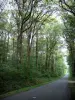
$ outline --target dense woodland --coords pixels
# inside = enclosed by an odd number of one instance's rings
[[[56,77],[63,76],[65,72],[66,66],[64,62],[64,56],[66,56],[67,56],[67,60],[70,70],[71,75],[75,77],[75,1],[73,0],[46,0],[0,0],[0,94],[6,93],[7,92],[25,87],[42,83],[44,81],[50,80],[51,78]],[[62,49],[66,47],[63,46],[67,46],[67,54],[65,55],[62,51]],[[65,44],[63,42],[62,38],[64,38]]]

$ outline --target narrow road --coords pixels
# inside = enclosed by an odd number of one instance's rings
[[[20,93],[13,96],[8,97],[1,100],[70,100],[70,92],[68,86],[68,82],[67,77],[65,77],[56,81],[43,86],[41,86],[37,88],[33,89],[29,91]]]

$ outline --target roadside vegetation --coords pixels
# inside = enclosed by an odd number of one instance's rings
[[[75,1],[70,2],[68,1],[63,0],[64,2],[56,0],[7,0],[2,0],[4,1],[0,1],[0,95],[4,94],[8,92],[16,90],[33,86],[33,87],[39,84],[42,84],[51,80],[54,79],[64,76],[65,73],[67,68],[63,57],[67,57],[67,61],[70,69],[71,77],[75,77],[75,28],[75,9]],[[66,54],[62,52],[67,46],[67,50]]]
[[[64,33],[65,37],[65,39],[67,43],[68,52],[69,52],[67,59],[69,66],[70,75],[68,84],[70,89],[71,95],[71,100],[75,100],[75,22],[74,24],[75,20],[75,1],[71,0],[72,1],[67,0],[69,1],[63,0],[65,2],[62,2],[62,0],[60,0],[60,4],[63,10],[65,10],[64,13],[63,17],[64,27],[65,25],[64,31],[65,35]]]

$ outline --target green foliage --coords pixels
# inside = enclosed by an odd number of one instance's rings
[[[75,34],[74,29],[75,31],[75,25],[74,20],[75,22],[75,16],[71,15],[66,15],[68,16],[64,16],[64,20],[65,18],[66,22],[64,22],[65,25],[66,26],[64,30],[65,30],[64,33],[66,41],[68,45],[67,47],[69,52],[68,59],[68,63],[70,67],[70,74],[71,72],[72,76],[75,76],[74,74],[75,72]]]
[[[59,24],[57,20],[51,16],[50,16],[52,13],[51,6],[52,0],[47,0],[45,1],[50,3],[49,8],[43,1],[33,0],[31,4],[31,0],[24,2],[23,3],[24,0],[20,1],[22,2],[17,2],[17,0],[15,0],[14,4],[14,9],[7,12],[6,16],[4,15],[3,14],[0,20],[1,21],[3,21],[0,24],[0,31],[1,35],[0,40],[0,80],[0,94],[10,91],[33,85],[37,84],[42,83],[42,79],[46,80],[47,79],[51,80],[51,77],[56,77],[61,76],[64,74],[64,70],[65,66],[63,62],[63,58],[62,55],[60,55],[59,51],[61,52],[58,45],[60,45],[60,39],[59,39],[62,35],[62,24]],[[16,5],[17,8],[15,8]],[[5,12],[7,11],[5,10],[4,10]],[[46,8],[46,13],[45,11]]]

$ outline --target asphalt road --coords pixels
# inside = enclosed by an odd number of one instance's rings
[[[13,96],[8,97],[1,100],[70,100],[70,92],[68,86],[68,82],[67,77],[65,77],[63,78],[58,80],[54,82],[47,84],[43,86],[41,86],[37,88],[33,89],[29,91],[20,93]]]

